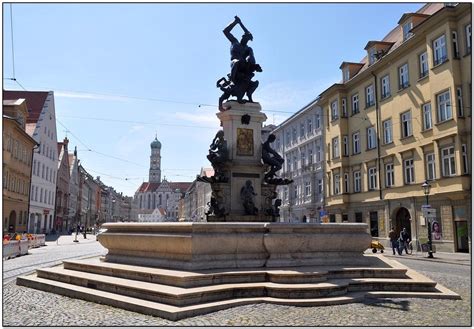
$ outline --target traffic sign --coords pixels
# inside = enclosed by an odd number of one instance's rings
[[[431,205],[425,204],[427,205],[422,205],[421,207],[422,209],[427,208],[431,208]]]

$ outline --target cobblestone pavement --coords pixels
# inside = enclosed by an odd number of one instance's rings
[[[321,307],[300,307],[263,304],[246,305],[174,322],[156,317],[144,315],[124,310],[18,286],[13,281],[3,285],[3,326],[182,326],[467,326],[471,326],[471,268],[463,265],[432,263],[406,258],[398,261],[431,278],[461,295],[462,300],[440,300],[412,298],[369,300],[363,303]]]
[[[103,248],[96,240],[95,235],[87,235],[87,239],[84,239],[82,235],[77,237],[79,242],[73,242],[74,236],[65,235],[54,241],[46,242],[46,246],[30,249],[29,254],[4,261],[3,262],[3,284],[8,283],[18,276],[34,272],[37,268],[48,267],[60,264],[64,259],[75,259],[83,257],[90,257],[94,256],[105,255],[107,249]]]

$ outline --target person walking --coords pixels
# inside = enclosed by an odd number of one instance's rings
[[[397,243],[398,238],[397,234],[395,232],[393,227],[391,227],[391,229],[388,236],[389,236],[390,242],[392,248],[393,254],[394,255],[396,254],[395,249],[400,255],[400,251],[398,245],[398,241]]]
[[[407,231],[406,228],[402,228],[404,229],[400,232],[400,247],[399,245],[400,256],[403,252],[404,249],[406,253],[407,255],[408,253],[408,249],[407,249],[409,241],[410,241],[410,236]]]

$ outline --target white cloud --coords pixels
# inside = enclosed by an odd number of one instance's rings
[[[120,101],[129,101],[128,97],[122,96],[117,96],[101,94],[90,93],[84,92],[62,91],[59,90],[54,92],[54,96],[57,97],[70,98],[91,99],[97,100]]]
[[[286,81],[269,83],[260,89],[257,89],[255,99],[261,103],[263,111],[267,110],[268,111],[274,110],[287,111],[294,113],[313,100],[323,91],[329,87],[334,83],[338,81],[334,76],[327,79],[315,79],[310,83],[299,81]]]
[[[209,125],[210,127],[214,126],[219,125],[219,120],[215,114],[215,112],[206,111],[202,111],[204,112],[197,114],[193,113],[179,112],[175,113],[175,118],[181,120],[181,121],[185,121],[193,123],[204,124]]]

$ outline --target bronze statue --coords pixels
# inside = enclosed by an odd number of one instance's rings
[[[239,17],[235,16],[234,21],[227,26],[223,31],[225,35],[231,43],[230,51],[231,55],[231,73],[227,75],[228,80],[224,77],[218,80],[216,84],[223,92],[223,94],[219,99],[219,109],[223,112],[222,102],[232,96],[236,96],[239,103],[245,103],[246,101],[242,97],[246,94],[249,102],[253,102],[252,95],[258,86],[258,81],[254,81],[250,80],[255,76],[254,72],[262,72],[260,65],[256,63],[252,48],[247,45],[248,41],[253,40],[253,36],[242,23]],[[240,25],[244,32],[240,42],[232,35],[231,30],[238,24]]]
[[[263,163],[270,166],[270,170],[266,173],[264,177],[264,181],[269,184],[280,185],[285,185],[289,184],[293,182],[293,180],[285,179],[280,178],[276,177],[276,173],[283,167],[284,159],[274,150],[273,150],[270,144],[274,142],[276,138],[275,134],[270,134],[267,139],[262,145],[262,159]]]
[[[254,191],[251,180],[247,180],[245,184],[241,189],[240,193],[240,197],[244,208],[245,214],[246,215],[257,215],[258,213],[258,208],[255,207],[255,203],[254,199],[257,194]]]
[[[215,136],[210,146],[209,153],[207,157],[214,169],[214,173],[213,180],[222,182],[227,181],[222,170],[224,163],[228,160],[229,156],[228,152],[227,142],[224,138],[224,130],[219,130]]]
[[[228,215],[228,212],[227,212],[223,203],[222,197],[220,197],[217,193],[213,192],[210,200],[211,201],[206,204],[209,206],[208,212],[204,213],[208,216],[224,217],[224,216]]]

